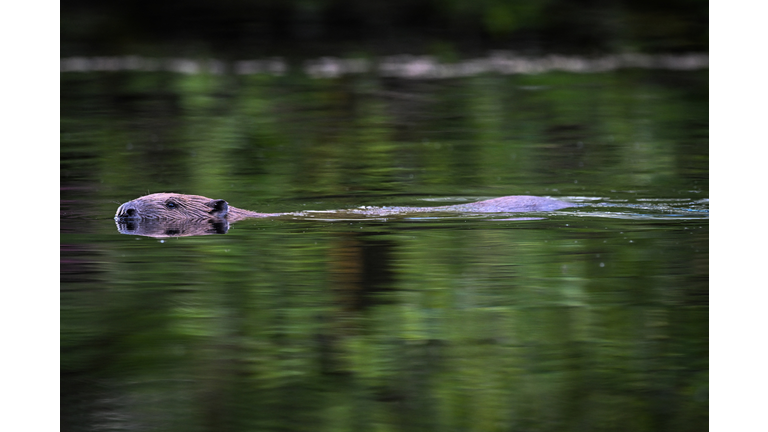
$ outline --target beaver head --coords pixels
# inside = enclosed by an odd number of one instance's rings
[[[157,220],[164,221],[218,219],[226,218],[230,208],[227,202],[221,199],[213,199],[197,195],[188,195],[172,193],[155,193],[138,198],[120,205],[115,215],[115,219],[128,220]]]

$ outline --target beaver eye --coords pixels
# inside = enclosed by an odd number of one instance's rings
[[[170,209],[173,209],[177,207],[177,204],[171,201],[170,201],[166,203],[166,207]]]

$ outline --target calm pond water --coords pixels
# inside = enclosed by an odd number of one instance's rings
[[[709,276],[708,71],[629,70],[601,73],[491,74],[449,79],[401,79],[362,74],[324,79],[291,72],[280,76],[137,71],[61,73],[61,430],[264,431],[613,431],[700,431],[708,426],[708,280]],[[161,239],[120,233],[112,217],[120,203],[153,192],[179,192],[225,199],[233,206],[264,212],[287,212],[387,205],[431,206],[519,194],[551,196],[582,205],[546,214],[412,216],[355,220],[304,217],[245,220],[232,225],[226,234]]]

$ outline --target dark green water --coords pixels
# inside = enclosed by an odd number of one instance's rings
[[[629,70],[602,74],[485,75],[446,80],[406,80],[363,75],[314,80],[299,74],[240,76],[154,72],[62,73],[61,84],[61,430],[264,431],[698,431],[708,427],[708,312],[709,240],[708,71]],[[439,205],[516,194],[547,195],[584,205],[517,221],[498,216],[420,217],[360,220],[268,219],[237,222],[227,234],[163,239],[119,234],[112,217],[119,204],[153,191],[204,195],[260,212],[287,212],[378,205]]]

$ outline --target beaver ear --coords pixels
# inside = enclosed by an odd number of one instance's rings
[[[213,209],[208,213],[216,217],[222,218],[226,217],[228,213],[228,204],[225,200],[219,199],[214,199],[206,204]]]

